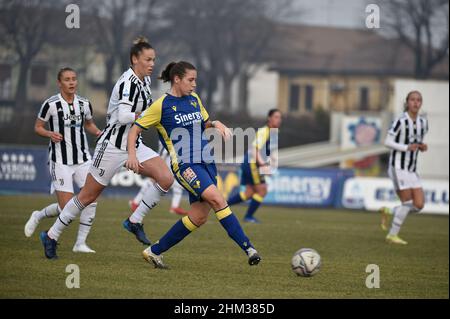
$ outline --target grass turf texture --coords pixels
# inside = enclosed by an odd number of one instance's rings
[[[122,229],[122,222],[128,215],[127,200],[100,198],[96,219],[87,243],[98,252],[94,254],[74,254],[72,250],[79,222],[75,221],[61,237],[58,251],[59,259],[55,261],[45,259],[38,234],[52,225],[54,219],[45,219],[30,239],[24,236],[23,228],[32,210],[39,209],[53,202],[53,197],[39,196],[0,196],[0,298],[449,298],[449,218],[442,216],[416,215],[409,216],[401,233],[402,237],[409,242],[409,246],[397,246],[386,244],[380,227],[378,214],[353,211],[296,209],[262,206],[257,215],[263,224],[243,224],[246,232],[261,254],[263,259],[260,265],[253,267],[248,266],[246,256],[228,236],[212,213],[207,223],[165,254],[165,260],[172,270],[157,270],[143,260],[140,253],[145,247],[136,241],[133,235]],[[322,269],[316,276],[309,278],[297,277],[290,268],[290,260],[295,251],[305,247],[315,248],[322,255]],[[154,242],[167,231],[179,217],[168,213],[168,201],[157,206],[145,219],[145,230]],[[67,289],[65,283],[67,275],[65,271],[68,264],[77,264],[80,268],[80,289]],[[365,283],[368,275],[365,271],[368,264],[377,264],[380,268],[380,289],[367,289]],[[235,206],[233,210],[241,220],[247,207]]]

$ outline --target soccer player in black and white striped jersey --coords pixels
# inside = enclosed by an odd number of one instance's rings
[[[419,114],[423,102],[421,93],[417,91],[412,91],[407,95],[405,103],[405,112],[398,118],[393,123],[386,138],[385,145],[391,149],[390,155],[388,172],[401,203],[401,205],[394,208],[393,212],[386,208],[381,208],[382,218],[381,225],[384,231],[388,229],[389,219],[393,215],[392,225],[386,238],[387,242],[392,243],[405,245],[408,243],[400,238],[398,234],[403,223],[410,212],[418,212],[424,208],[424,194],[417,170],[417,163],[419,152],[423,152],[427,151],[428,147],[424,142],[424,138],[428,130],[428,123],[427,119]]]
[[[57,241],[65,228],[69,225],[71,221],[96,200],[115,174],[123,167],[128,158],[127,147],[128,132],[135,121],[146,107],[151,104],[150,79],[154,64],[156,55],[155,51],[145,38],[137,38],[130,50],[130,59],[131,67],[123,73],[115,85],[110,98],[107,114],[107,124],[98,140],[92,163],[84,186],[78,195],[73,197],[64,208],[54,225],[46,232],[41,232],[41,240],[43,244],[46,257],[50,259],[56,258],[56,249]],[[136,211],[124,221],[123,226],[129,231],[133,233],[140,242],[146,245],[151,244],[143,229],[142,221],[145,216],[159,201],[161,196],[166,194],[173,182],[174,178],[163,160],[159,157],[157,153],[142,143],[141,136],[136,139],[136,146],[139,163],[139,173],[144,176],[152,178],[155,182],[149,187]]]
[[[47,217],[55,217],[59,215],[61,210],[74,195],[73,182],[81,188],[85,185],[86,178],[91,162],[91,157],[85,131],[99,137],[101,132],[94,123],[91,103],[86,99],[76,94],[77,84],[77,74],[72,68],[64,68],[59,71],[57,78],[57,83],[60,89],[60,93],[47,99],[43,104],[39,112],[35,125],[35,130],[38,135],[49,138],[49,167],[52,180],[51,185],[51,193],[55,192],[58,203],[54,203],[39,211],[34,211],[25,226],[24,232],[28,238],[32,235],[41,220]],[[87,246],[86,240],[95,217],[96,203],[90,203],[81,215],[78,236],[73,251],[91,253],[96,252]],[[44,127],[48,122],[49,130]]]

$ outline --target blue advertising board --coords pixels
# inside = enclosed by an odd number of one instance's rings
[[[353,170],[280,168],[273,174],[266,177],[269,192],[264,200],[264,204],[299,207],[340,207],[344,182],[348,178],[353,177]],[[50,177],[48,167],[47,148],[5,147],[0,147],[0,193],[30,193],[35,192],[48,193],[50,188]],[[110,184],[104,191],[104,195],[115,196],[133,196],[146,179],[123,168],[113,178]],[[227,199],[241,189],[239,165],[218,165],[219,176],[217,185]]]
[[[2,146],[0,149],[0,191],[3,193],[16,193],[49,192],[50,186],[50,176],[47,163],[48,161],[48,151],[44,148],[7,147]]]
[[[268,187],[268,193],[264,199],[264,204],[275,205],[305,207],[341,207],[342,186],[347,178],[353,177],[353,170],[327,169],[311,169],[289,168],[279,168],[274,174],[266,176],[266,180]],[[239,185],[239,169],[226,169],[222,166],[219,166],[219,170],[220,178],[223,183],[222,188],[224,194],[228,197],[233,196],[237,191],[243,190],[244,186]]]

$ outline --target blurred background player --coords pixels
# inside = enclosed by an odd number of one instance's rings
[[[263,201],[267,193],[267,186],[263,172],[269,170],[274,163],[269,161],[277,161],[273,153],[271,155],[271,148],[278,143],[271,143],[270,129],[277,129],[281,126],[282,118],[281,112],[277,109],[272,109],[268,112],[267,125],[259,129],[255,139],[249,151],[245,154],[243,162],[241,165],[241,185],[246,186],[245,191],[236,194],[228,200],[228,205],[232,205],[251,199],[243,222],[259,223],[259,220],[253,216]]]
[[[154,125],[157,129],[160,139],[171,156],[171,168],[176,178],[189,193],[191,208],[188,214],[176,223],[158,242],[143,251],[143,257],[157,268],[167,268],[163,261],[161,254],[171,248],[196,229],[206,222],[210,209],[214,209],[216,216],[229,235],[247,255],[249,264],[254,265],[258,264],[261,259],[253,245],[243,231],[236,217],[232,212],[223,196],[217,187],[217,172],[213,155],[207,151],[208,141],[202,137],[206,128],[216,128],[221,134],[223,138],[227,139],[231,137],[231,131],[219,121],[210,121],[209,116],[200,99],[194,92],[196,87],[197,73],[196,68],[188,62],[181,61],[177,63],[173,62],[168,65],[160,77],[163,81],[172,83],[170,91],[159,99],[136,121],[136,125],[131,128],[128,138],[130,142],[144,130]],[[129,156],[126,166],[136,172],[139,168],[139,163],[134,146],[130,143],[128,149]],[[184,153],[180,156],[175,149],[174,143]],[[178,134],[182,134],[180,139],[174,139]]]
[[[187,211],[180,207],[182,197],[183,193],[183,187],[175,180],[171,187],[172,193],[171,206],[169,212],[174,214],[185,215],[187,214]],[[150,179],[146,179],[143,184],[140,190],[133,199],[129,201],[129,205],[133,213],[136,210],[150,184],[154,182]],[[165,149],[161,142],[159,140],[158,145],[158,152],[160,156],[166,163],[170,169],[170,157],[168,153]]]
[[[382,218],[381,226],[383,230],[387,230],[390,218],[393,216],[392,224],[389,232],[386,238],[386,242],[405,245],[408,243],[398,236],[399,231],[409,212],[419,212],[424,206],[424,194],[419,176],[417,172],[417,161],[419,152],[425,152],[428,148],[427,144],[423,143],[425,135],[428,131],[428,123],[427,119],[419,114],[423,102],[421,93],[417,91],[413,91],[407,94],[405,105],[405,112],[398,118],[393,123],[386,138],[385,145],[391,149],[390,154],[388,174],[392,181],[398,196],[402,204],[394,208],[392,213],[388,208],[383,207],[381,210]]]
[[[91,156],[86,135],[86,131],[98,137],[101,133],[94,122],[92,106],[88,99],[76,95],[77,85],[77,74],[73,69],[66,67],[59,71],[57,77],[57,84],[61,92],[49,98],[42,105],[35,123],[35,132],[42,137],[50,138],[49,149],[49,166],[51,178],[51,193],[55,192],[58,203],[54,203],[40,210],[32,213],[24,228],[25,236],[30,237],[34,232],[40,221],[45,218],[57,217],[74,194],[74,181],[80,189],[84,186],[91,161]],[[96,253],[86,245],[86,241],[95,217],[97,203],[93,202],[88,205],[81,215],[77,239],[73,248],[74,252]],[[49,123],[49,131],[44,127]]]
[[[129,56],[131,67],[123,73],[114,86],[109,103],[107,114],[107,124],[98,140],[93,162],[90,167],[86,182],[79,194],[71,199],[61,213],[59,218],[49,230],[41,233],[41,240],[43,244],[46,257],[52,259],[57,257],[56,253],[57,241],[64,230],[77,215],[97,199],[115,174],[122,168],[128,157],[127,152],[128,133],[134,122],[151,102],[150,79],[149,77],[152,73],[156,55],[155,51],[145,38],[140,37],[134,43],[130,50]],[[139,206],[132,215],[123,222],[123,226],[129,231],[135,235],[137,240],[144,244],[149,245],[150,243],[143,229],[142,219],[159,201],[161,196],[165,194],[173,183],[173,177],[163,160],[159,157],[157,153],[142,143],[142,138],[136,135],[132,141],[133,149],[137,149],[138,167],[135,172],[151,178],[155,181],[147,190]]]

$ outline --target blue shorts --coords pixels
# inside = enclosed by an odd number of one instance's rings
[[[258,166],[254,163],[242,163],[241,166],[241,185],[257,185],[266,183],[265,180],[264,175],[260,175]]]
[[[212,185],[217,185],[217,171],[216,167],[214,163],[204,163],[200,164],[181,164],[179,171],[174,174],[175,177],[180,184],[188,191],[189,195],[189,200],[191,204],[198,201],[202,201],[201,196],[205,189]]]

